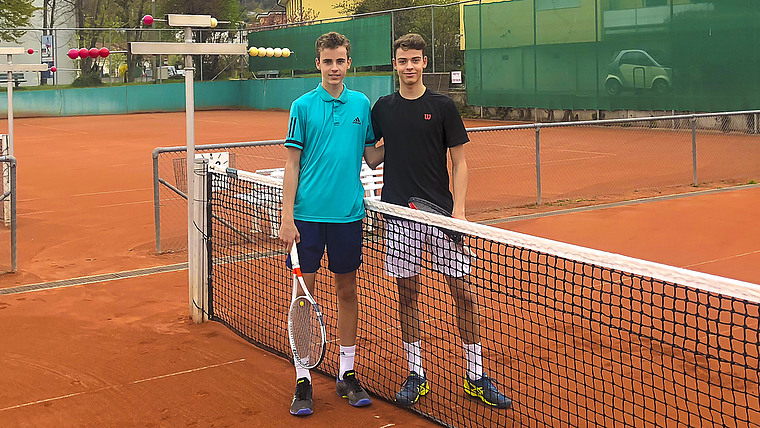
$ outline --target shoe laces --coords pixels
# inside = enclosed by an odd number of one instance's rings
[[[355,375],[355,372],[351,370],[344,373],[343,378],[343,382],[345,382],[347,386],[348,391],[354,393],[361,392],[363,389]]]
[[[305,400],[309,399],[310,386],[310,382],[305,381],[303,382],[298,382],[296,386],[295,394],[296,400]]]
[[[424,383],[426,379],[414,373],[415,374],[410,374],[406,379],[402,385],[402,389],[406,388],[408,384],[411,388],[416,388],[423,384],[425,384]]]

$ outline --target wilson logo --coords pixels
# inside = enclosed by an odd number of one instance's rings
[[[424,119],[427,120],[431,120],[432,116],[431,114],[424,114]]]

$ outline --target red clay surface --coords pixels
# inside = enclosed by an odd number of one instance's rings
[[[3,325],[3,346],[0,352],[0,426],[153,426],[292,426],[307,423],[293,419],[287,411],[292,392],[293,372],[289,362],[256,349],[217,323],[194,325],[188,321],[187,273],[183,271],[118,281],[0,297],[0,321]],[[149,115],[17,119],[15,147],[18,160],[19,230],[19,273],[0,276],[0,288],[24,284],[183,262],[185,254],[153,255],[151,152],[157,146],[184,145],[184,113]],[[760,224],[756,220],[760,189],[747,189],[719,194],[507,223],[509,229],[748,281],[760,282]],[[332,379],[315,375],[317,413],[308,419],[309,426],[365,425],[369,427],[410,426],[434,426],[426,420],[377,399],[370,409],[353,409],[334,394]],[[196,113],[196,144],[284,138],[287,112],[219,111]],[[468,122],[467,126],[482,126],[486,123]]]

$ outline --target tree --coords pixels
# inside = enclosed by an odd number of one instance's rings
[[[428,53],[429,61],[428,70],[432,71],[432,62],[435,61],[436,67],[435,71],[448,70],[461,67],[463,60],[463,51],[459,49],[460,29],[460,4],[441,7],[432,5],[443,5],[456,2],[453,0],[344,0],[333,7],[343,14],[350,15],[401,9],[392,13],[394,30],[393,39],[408,33],[417,33],[423,36],[428,44]]]
[[[245,12],[239,0],[166,0],[162,4],[160,9],[162,13],[197,14],[210,15],[220,21],[228,21],[229,23],[220,24],[214,29],[200,29],[194,30],[193,38],[198,42],[205,43],[228,43],[235,40],[239,33],[240,23],[245,19]],[[196,66],[201,68],[201,74],[204,78],[213,78],[223,72],[232,69],[232,64],[242,59],[238,56],[228,58],[217,55],[202,55],[196,61]],[[180,35],[182,41],[184,36]]]
[[[0,28],[4,29],[0,31],[0,40],[7,42],[16,42],[18,38],[22,37],[26,31],[16,30],[13,28],[28,26],[33,13],[38,9],[33,4],[33,0],[0,0]]]

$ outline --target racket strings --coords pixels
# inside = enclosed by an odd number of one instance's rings
[[[296,351],[298,355],[293,357],[301,361],[302,365],[307,366],[317,362],[320,358],[324,344],[322,337],[320,324],[317,312],[309,300],[302,296],[296,299],[293,303],[293,307],[291,311],[293,331],[293,335]]]

